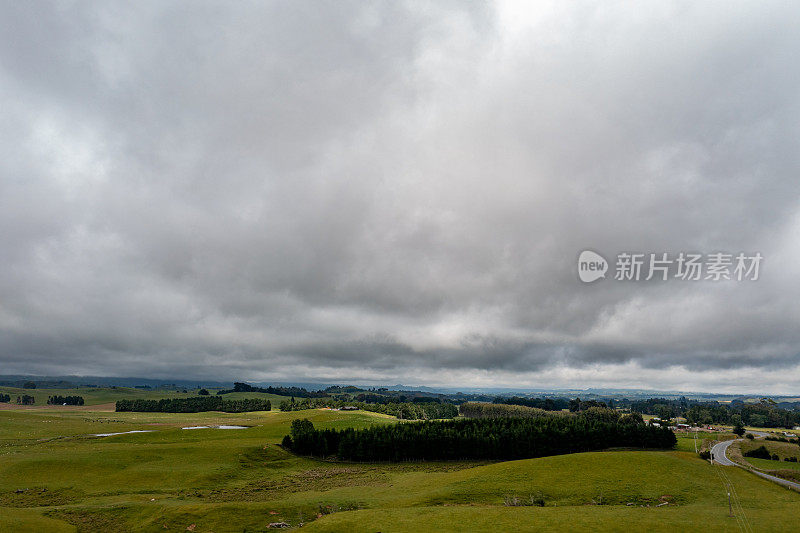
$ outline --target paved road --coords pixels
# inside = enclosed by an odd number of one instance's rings
[[[733,443],[737,441],[735,440],[730,440],[721,442],[713,446],[711,450],[711,454],[713,463],[722,465],[727,466],[735,466],[735,463],[728,459],[726,455],[727,448]]]
[[[727,458],[726,453],[727,450],[730,445],[740,439],[736,439],[732,440],[724,441],[713,446],[711,452],[714,464],[726,466],[738,466],[747,470],[761,477],[769,480],[788,488],[800,491],[800,483],[793,482],[768,474],[749,469],[735,463]]]
[[[781,485],[795,490],[800,492],[800,483],[793,482],[768,474],[761,472],[750,470],[752,473]]]

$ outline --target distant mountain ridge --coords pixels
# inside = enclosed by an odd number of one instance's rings
[[[365,384],[356,382],[274,381],[260,381],[238,380],[257,387],[298,387],[313,391],[320,391],[329,387],[355,385],[366,390],[384,388],[388,390],[455,396],[460,394],[467,395],[507,396],[518,395],[525,396],[579,398],[586,399],[619,398],[679,398],[683,396],[693,399],[726,400],[769,397],[777,399],[798,397],[789,395],[778,396],[772,395],[719,393],[680,391],[666,391],[654,389],[586,388],[557,389],[516,387],[444,387],[412,386],[400,384],[388,385]],[[234,381],[226,381],[199,379],[165,379],[134,377],[84,376],[68,375],[60,376],[12,375],[0,375],[0,386],[21,387],[27,381],[34,381],[38,388],[74,388],[80,386],[108,386],[167,388],[219,388],[228,389],[233,387]]]

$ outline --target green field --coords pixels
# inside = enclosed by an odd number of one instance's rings
[[[795,470],[800,470],[800,463],[795,462],[779,461],[747,457],[747,461],[756,468],[764,471],[788,469]]]
[[[762,439],[757,439],[755,440],[744,440],[735,444],[743,452],[751,451],[764,445],[771,454],[776,454],[782,459],[786,457],[793,457],[800,458],[800,448],[797,444],[777,441],[770,441]]]
[[[677,435],[677,442],[676,450],[691,452],[699,451],[703,449],[707,449],[716,442],[737,438],[733,433],[717,432],[711,432],[699,431],[696,436],[692,433],[681,433]]]
[[[302,531],[618,531],[624,529],[631,531],[737,531],[741,522],[729,517],[722,470],[733,483],[741,506],[738,519],[746,519],[754,531],[793,531],[800,496],[737,468],[712,467],[693,453],[693,442],[681,437],[677,451],[615,451],[586,453],[490,464],[456,463],[348,464],[295,457],[277,446],[293,418],[309,416],[317,427],[363,427],[377,423],[396,423],[396,419],[371,413],[329,411],[183,414],[98,412],[60,409],[0,411],[0,531],[196,531],[201,532],[264,531],[271,522],[305,523]],[[250,426],[240,430],[205,429],[181,430],[186,426],[222,424]],[[133,430],[152,432],[93,438],[88,435]],[[531,497],[545,506],[509,506],[510,502],[531,503]]]
[[[165,389],[142,389],[122,387],[84,387],[65,389],[27,389],[8,387],[0,387],[0,394],[7,394],[11,396],[11,403],[15,404],[17,397],[26,394],[35,398],[35,406],[46,406],[48,397],[57,395],[62,396],[83,396],[86,406],[110,404],[120,399],[151,399],[174,398],[185,398],[197,396],[198,389],[190,389],[185,392],[181,390]],[[223,398],[230,400],[248,398],[258,398],[272,401],[273,409],[277,411],[279,403],[289,398],[284,396],[255,392],[237,392],[224,395]],[[209,389],[210,394],[215,396],[217,389]]]
[[[764,471],[795,470],[800,470],[800,462],[796,462],[784,461],[784,459],[792,457],[796,459],[800,459],[800,448],[797,444],[756,439],[758,440],[747,440],[736,443],[732,446],[732,455],[745,464],[749,464],[758,469]],[[764,445],[771,454],[777,454],[780,459],[779,461],[749,457],[744,457],[740,454],[755,449]]]

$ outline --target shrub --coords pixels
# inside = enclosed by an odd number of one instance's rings
[[[743,453],[743,456],[748,457],[764,459],[768,460],[772,459],[772,455],[770,453],[764,445],[760,446],[760,447],[753,450],[747,451]]]
[[[509,496],[504,496],[504,506],[533,506],[544,507],[545,503],[544,496],[540,492],[535,495],[531,495],[526,499],[521,498],[515,495]]]

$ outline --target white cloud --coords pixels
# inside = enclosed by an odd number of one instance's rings
[[[800,212],[796,192],[799,81],[790,74],[800,41],[795,30],[800,10],[744,4],[631,5],[356,3],[153,4],[120,4],[4,5],[0,25],[0,178],[0,360],[7,372],[126,374],[384,380],[437,384],[594,385],[789,390],[800,351],[796,237]],[[765,257],[761,280],[752,284],[578,282],[574,259],[586,247],[610,255],[623,251],[760,251]]]

